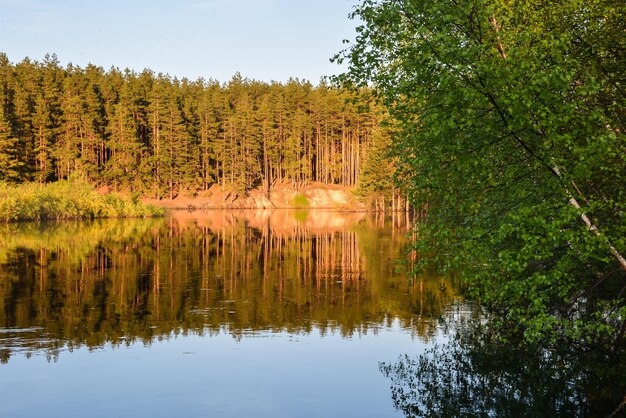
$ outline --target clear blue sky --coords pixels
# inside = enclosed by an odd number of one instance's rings
[[[46,53],[56,53],[62,64],[72,63],[81,66],[91,63],[108,69],[112,66],[140,71],[145,68],[179,77],[214,79],[227,82],[237,70],[245,77],[266,81],[285,81],[290,77],[298,77],[317,83],[322,75],[336,73],[340,67],[329,62],[329,58],[343,47],[342,39],[354,37],[355,23],[346,17],[358,0],[62,0],[0,0],[0,52],[5,52],[13,63],[27,57],[40,62]]]

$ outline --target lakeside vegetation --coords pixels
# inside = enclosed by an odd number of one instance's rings
[[[623,1],[606,0],[549,2],[484,0],[468,1],[362,0],[352,16],[359,20],[356,41],[336,57],[349,62],[349,71],[338,79],[347,86],[371,89],[388,111],[397,131],[392,147],[409,177],[413,206],[428,207],[427,217],[420,222],[416,248],[423,254],[438,255],[424,260],[444,270],[462,271],[475,297],[489,309],[491,330],[499,340],[608,350],[607,361],[618,366],[626,341],[626,148],[624,117],[626,102],[623,82],[626,72],[625,50],[626,6]]]
[[[160,216],[164,214],[163,209],[143,203],[136,198],[123,197],[116,193],[98,194],[93,187],[84,181],[74,179],[70,181],[66,180],[48,184],[26,183],[15,185],[0,182],[0,221],[53,220],[84,219],[124,217],[141,217]]]

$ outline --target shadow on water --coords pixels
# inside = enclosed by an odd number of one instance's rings
[[[45,353],[51,358],[57,358],[59,351],[84,346],[97,349],[105,344],[120,345],[141,341],[146,344],[182,333],[205,335],[227,333],[237,338],[258,332],[307,333],[314,329],[322,333],[332,332],[347,336],[378,331],[396,322],[422,340],[427,340],[436,334],[438,320],[445,308],[458,297],[451,282],[437,277],[409,280],[403,266],[395,261],[405,257],[407,224],[403,218],[387,221],[383,218],[360,213],[268,211],[215,211],[206,213],[177,212],[164,219],[104,220],[50,224],[0,224],[0,361],[7,362],[14,353]]]
[[[446,344],[433,346],[419,357],[401,356],[396,363],[380,363],[380,370],[391,382],[391,394],[395,408],[408,417],[625,417],[626,389],[626,365],[620,355],[593,350],[577,350],[571,347],[549,348],[524,345],[503,344],[490,340],[488,332],[475,324],[459,327],[460,331]]]

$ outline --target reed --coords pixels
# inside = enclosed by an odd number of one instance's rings
[[[136,197],[125,197],[112,193],[102,195],[97,193],[87,182],[80,180],[65,180],[47,184],[31,183],[25,183],[14,185],[0,182],[0,221],[9,222],[15,221],[40,220],[87,219],[100,218],[143,217],[160,216],[164,215],[164,210],[142,202]]]

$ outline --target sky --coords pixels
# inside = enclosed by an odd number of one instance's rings
[[[343,39],[354,39],[355,22],[347,17],[358,0],[74,0],[0,0],[0,52],[6,53],[10,61],[16,63],[27,57],[40,62],[47,53],[56,54],[62,66],[71,63],[83,67],[90,63],[108,69],[113,66],[138,71],[148,68],[155,72],[178,77],[213,79],[222,82],[229,81],[236,72],[250,79],[285,82],[291,77],[318,82],[322,76],[340,72],[342,68],[328,60],[344,47]]]

